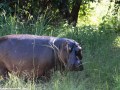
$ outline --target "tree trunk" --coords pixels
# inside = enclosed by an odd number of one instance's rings
[[[77,21],[78,17],[79,10],[80,8],[81,3],[82,5],[82,0],[74,0],[71,13],[71,16],[69,20],[69,24],[71,24],[72,22],[73,26],[76,26]]]

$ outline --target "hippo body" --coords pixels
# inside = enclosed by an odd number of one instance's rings
[[[9,77],[8,72],[11,73],[12,73],[18,76],[23,76],[30,79],[42,76],[46,73],[45,72],[49,71],[52,69],[56,69],[61,65],[66,68],[72,71],[78,71],[83,70],[83,67],[81,61],[82,58],[81,53],[81,48],[77,42],[73,40],[65,38],[61,38],[46,36],[42,36],[22,34],[20,35],[10,35],[4,36],[0,38],[0,73],[4,79],[8,78]],[[79,49],[78,52],[80,52],[76,55],[75,49],[77,50],[77,48]],[[72,50],[70,51],[69,48],[74,50]],[[76,44],[76,48],[73,47],[75,47]]]

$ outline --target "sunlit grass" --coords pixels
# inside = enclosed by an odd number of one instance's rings
[[[115,46],[119,48],[120,48],[120,36],[118,36],[117,38],[116,36],[115,42]]]

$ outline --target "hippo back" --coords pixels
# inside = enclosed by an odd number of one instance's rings
[[[30,74],[34,74],[30,72],[33,71],[36,75],[40,76],[44,73],[43,72],[48,70],[54,67],[55,65],[55,55],[53,50],[49,43],[51,39],[54,39],[55,37],[40,36],[28,35],[9,35],[5,37],[1,37],[0,42],[0,62],[5,65],[5,67],[9,70],[7,71],[13,72],[18,75],[23,74],[27,74],[28,72],[28,75],[33,76]]]

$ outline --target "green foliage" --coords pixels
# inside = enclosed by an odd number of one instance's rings
[[[0,13],[5,12],[7,14],[11,13],[12,11],[10,6],[9,8],[9,3],[6,1],[2,3],[0,3]]]

